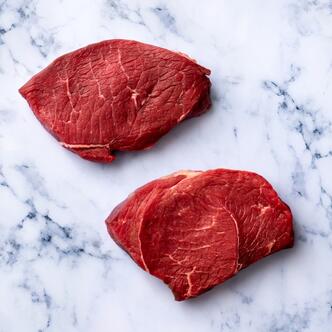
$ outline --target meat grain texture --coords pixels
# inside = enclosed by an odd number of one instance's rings
[[[168,284],[177,300],[184,300],[195,297],[230,278],[242,269],[262,258],[283,249],[293,246],[292,214],[289,208],[278,196],[274,189],[263,177],[251,172],[221,169],[206,171],[181,171],[153,181],[138,189],[133,193],[111,213],[106,222],[110,235],[133,259],[140,267]]]
[[[183,54],[135,41],[125,40],[110,40],[93,44],[60,57],[43,70],[31,78],[19,91],[28,102],[35,115],[45,127],[63,146],[84,158],[94,161],[111,162],[115,159],[114,152],[146,149],[150,147],[162,136],[183,120],[203,113],[208,110],[211,104],[209,95],[211,83],[207,76],[211,72]]]

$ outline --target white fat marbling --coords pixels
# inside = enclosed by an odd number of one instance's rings
[[[244,331],[293,332],[297,331],[330,332],[332,328],[332,3],[328,0],[233,0],[182,1],[170,0],[0,0],[0,325],[0,332],[70,331],[127,332],[215,332]],[[106,232],[104,220],[113,207],[138,186],[155,178],[180,169],[207,169],[219,167],[253,170],[265,176],[275,187],[295,213],[296,247],[267,258],[241,272],[238,276],[197,299],[181,303],[175,302],[170,291],[158,280],[141,271],[122,250],[115,245]],[[40,125],[16,90],[28,79],[59,55],[90,43],[111,38],[135,39],[187,53],[212,70],[213,93],[213,107],[211,112],[181,124],[158,143],[153,149],[144,152],[121,154],[112,165],[100,165],[83,160],[61,147]]]

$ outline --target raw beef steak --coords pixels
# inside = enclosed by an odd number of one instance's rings
[[[183,120],[204,113],[211,105],[209,94],[211,83],[207,76],[211,72],[185,55],[154,46],[135,41],[123,40],[108,40],[85,47],[60,57],[43,70],[31,78],[19,91],[28,102],[34,113],[47,130],[52,133],[63,146],[89,160],[107,162],[114,160],[114,151],[142,150],[151,147],[158,139]]]
[[[263,177],[251,172],[220,169],[202,172],[198,171],[181,171],[153,181],[138,189],[112,211],[106,222],[108,230],[113,239],[144,269],[165,282],[172,290],[177,300],[183,300],[197,296],[236,274],[240,270],[260,259],[282,249],[293,246],[292,214],[288,206],[282,202],[272,187]]]

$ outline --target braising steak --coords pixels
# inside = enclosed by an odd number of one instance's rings
[[[211,84],[207,76],[211,72],[183,54],[135,41],[125,40],[109,40],[90,45],[60,57],[43,70],[31,78],[19,91],[28,102],[35,115],[46,128],[63,146],[84,158],[95,161],[110,162],[114,160],[114,152],[146,149],[152,146],[157,140],[180,122],[188,118],[199,115],[207,111],[211,104],[209,93]]]
[[[233,276],[240,270],[262,258],[280,250],[293,246],[292,214],[289,208],[278,196],[274,189],[263,177],[251,172],[221,169],[206,171],[181,171],[153,181],[138,189],[114,210],[106,220],[107,227],[111,236],[133,259],[143,269],[164,281],[172,290],[177,300],[185,300],[199,295]]]

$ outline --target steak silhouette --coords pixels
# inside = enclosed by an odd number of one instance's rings
[[[28,102],[35,115],[49,132],[66,148],[89,160],[105,162],[111,162],[115,159],[114,152],[147,149],[180,122],[191,117],[198,116],[208,110],[211,104],[209,93],[211,84],[207,76],[211,72],[183,54],[135,41],[125,40],[109,40],[87,46],[58,58],[43,70],[31,78],[19,91]]]
[[[153,181],[138,189],[114,210],[106,220],[107,227],[111,236],[133,259],[140,267],[165,282],[172,290],[176,300],[185,300],[199,295],[233,276],[242,269],[262,258],[283,249],[293,246],[292,214],[289,208],[278,196],[274,189],[263,177],[251,172],[221,169],[206,171],[181,171]]]

